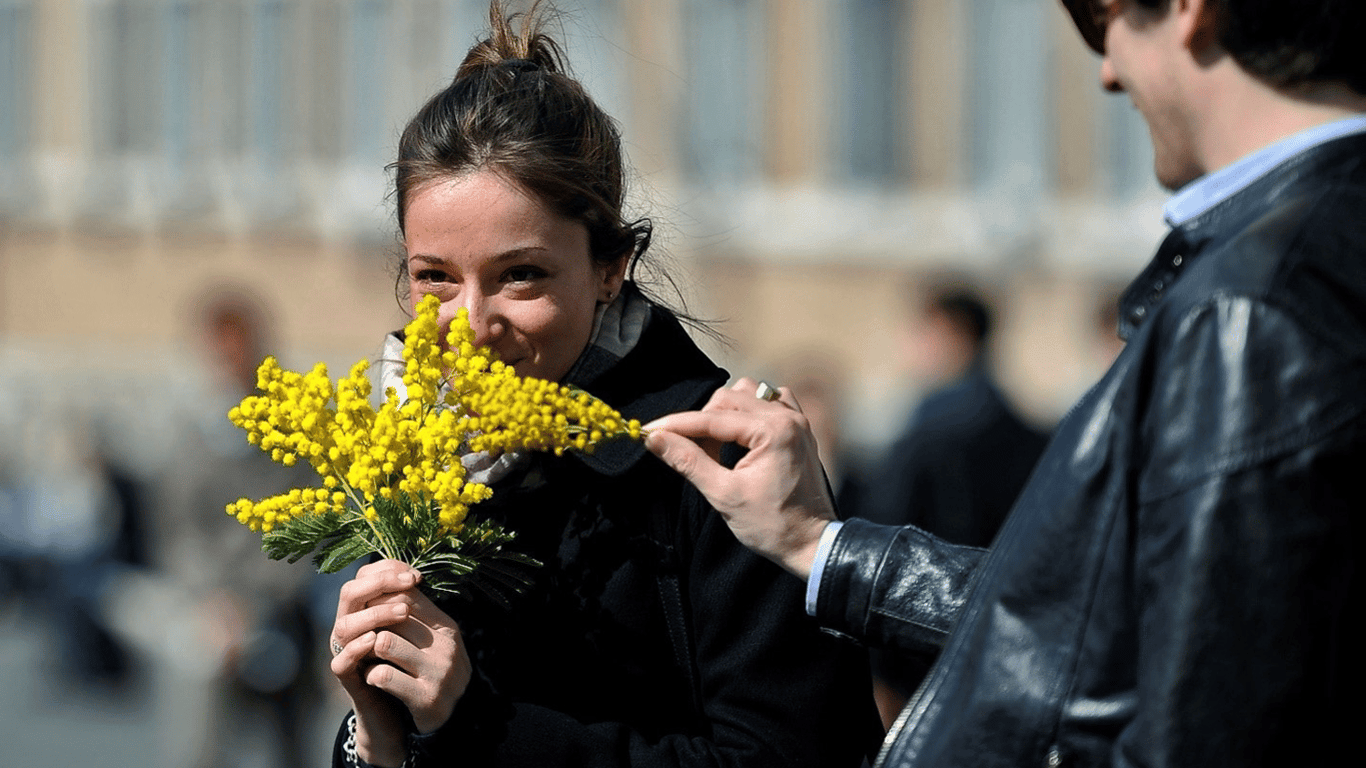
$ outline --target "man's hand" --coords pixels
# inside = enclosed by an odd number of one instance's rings
[[[820,535],[829,521],[835,520],[834,507],[818,456],[815,438],[795,399],[787,388],[779,388],[780,397],[772,403],[755,398],[757,382],[742,378],[729,388],[718,390],[701,411],[671,414],[646,425],[646,447],[695,485],[723,517],[741,543],[805,580],[809,577]],[[733,441],[749,450],[732,470],[718,463],[720,445]]]

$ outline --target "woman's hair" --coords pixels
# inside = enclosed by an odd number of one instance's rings
[[[1277,87],[1293,87],[1317,82],[1340,81],[1359,94],[1366,94],[1366,56],[1363,52],[1362,39],[1366,32],[1366,4],[1361,0],[1209,0],[1217,17],[1219,43],[1246,71]],[[1103,30],[1098,20],[1102,17],[1099,0],[1063,0],[1087,43],[1098,52],[1103,52]],[[1135,0],[1140,6],[1163,9],[1171,0]]]
[[[559,215],[582,223],[588,231],[591,257],[601,265],[628,257],[628,276],[634,279],[638,264],[652,242],[652,223],[648,218],[624,219],[624,164],[617,124],[567,72],[561,47],[544,31],[548,20],[540,0],[524,13],[508,13],[503,0],[492,0],[489,10],[490,35],[469,50],[451,83],[428,100],[407,125],[400,139],[398,158],[393,164],[399,233],[404,235],[406,210],[412,196],[428,183],[489,169],[532,194]],[[406,261],[397,270],[398,291],[406,290]]]

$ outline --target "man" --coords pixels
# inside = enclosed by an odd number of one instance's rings
[[[983,547],[990,545],[1043,450],[1047,438],[1020,417],[995,382],[988,359],[994,323],[991,310],[976,289],[960,286],[937,289],[919,303],[907,345],[911,365],[932,387],[875,468],[858,507],[839,506],[842,513],[889,525],[913,525],[951,543]],[[888,728],[933,664],[936,653],[886,653],[873,649],[874,693],[884,723]]]
[[[1103,53],[1101,80],[1106,89],[1127,92],[1151,128],[1159,180],[1180,191],[1165,209],[1172,231],[1123,299],[1121,323],[1128,342],[1110,370],[1064,419],[990,552],[948,544],[912,527],[885,527],[857,520],[835,525],[810,438],[788,393],[773,402],[756,400],[754,381],[719,392],[703,413],[676,414],[653,424],[648,445],[706,492],[741,540],[806,579],[821,623],[891,648],[944,647],[938,662],[889,734],[880,763],[885,766],[1220,766],[1336,764],[1349,753],[1362,654],[1348,643],[1347,622],[1361,600],[1354,555],[1366,490],[1366,190],[1365,5],[1356,0],[1114,0],[1096,4],[1065,0],[1085,39]],[[717,441],[737,441],[751,450],[733,470],[722,469],[705,450]]]
[[[195,410],[185,413],[172,462],[162,485],[153,554],[156,571],[147,591],[124,598],[131,606],[159,594],[172,601],[181,627],[192,628],[199,643],[183,648],[183,633],[154,631],[155,650],[175,661],[172,674],[161,676],[161,698],[170,703],[160,729],[165,735],[165,763],[219,767],[242,761],[244,752],[271,765],[303,765],[309,746],[308,717],[324,688],[320,687],[323,664],[311,655],[321,647],[310,611],[310,593],[333,579],[281,561],[268,561],[262,556],[260,540],[223,512],[226,505],[242,497],[261,498],[317,482],[317,475],[305,464],[282,468],[254,446],[224,417],[229,408],[257,389],[256,369],[274,342],[273,312],[256,293],[233,285],[212,285],[189,307],[205,379]]]
[[[931,387],[875,470],[861,508],[841,510],[883,524],[912,524],[950,542],[985,547],[990,544],[1043,449],[1047,438],[1024,422],[997,386],[987,357],[994,324],[991,311],[977,291],[960,287],[935,291],[923,303],[910,341],[912,364]]]

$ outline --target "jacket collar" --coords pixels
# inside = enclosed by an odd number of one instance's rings
[[[1169,288],[1213,240],[1228,232],[1240,230],[1308,183],[1316,184],[1330,178],[1362,173],[1362,162],[1366,157],[1366,133],[1357,132],[1324,141],[1292,154],[1254,178],[1241,180],[1241,186],[1205,206],[1199,206],[1171,230],[1146,268],[1130,285],[1120,301],[1119,336],[1127,340],[1144,321]]]
[[[1316,146],[1341,137],[1366,132],[1366,115],[1358,115],[1303,130],[1251,153],[1227,166],[1193,181],[1171,197],[1164,208],[1164,218],[1171,227],[1179,227],[1216,206],[1268,173],[1284,162]]]
[[[672,412],[699,407],[713,391],[725,383],[729,374],[715,364],[698,348],[672,313],[652,303],[647,303],[649,314],[637,343],[620,358],[604,357],[601,345],[590,346],[565,382],[584,389],[620,411],[625,418],[647,422]],[[642,442],[619,440],[606,443],[590,455],[571,454],[595,472],[608,476],[618,476],[629,470],[647,454]]]

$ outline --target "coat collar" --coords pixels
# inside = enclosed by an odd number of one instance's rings
[[[625,418],[646,422],[673,412],[701,407],[711,393],[725,383],[729,374],[710,360],[693,342],[679,321],[671,312],[651,303],[648,318],[638,342],[623,356],[617,359],[587,360],[601,355],[601,346],[593,345],[574,368],[566,382],[584,389],[620,411]],[[606,443],[590,455],[572,454],[598,474],[615,477],[625,473],[646,455],[642,442],[620,440]]]
[[[1335,176],[1360,175],[1363,171],[1362,161],[1366,158],[1366,134],[1354,133],[1318,144],[1293,155],[1246,183],[1238,190],[1173,227],[1146,268],[1128,287],[1120,302],[1119,336],[1127,340],[1145,320],[1170,286],[1182,275],[1211,242],[1228,233],[1240,230],[1292,195],[1298,193],[1307,184],[1316,186]]]

